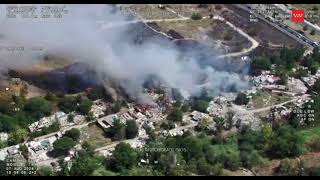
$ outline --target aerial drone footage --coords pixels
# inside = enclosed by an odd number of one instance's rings
[[[320,176],[320,4],[91,4],[0,4],[0,176]]]

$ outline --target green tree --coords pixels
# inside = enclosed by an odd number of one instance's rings
[[[72,166],[70,170],[70,175],[73,176],[88,176],[92,175],[94,171],[100,167],[104,167],[101,165],[103,162],[103,158],[97,156],[93,156],[83,155],[79,157],[72,163]]]
[[[173,108],[169,115],[167,116],[167,120],[173,121],[176,122],[181,122],[183,118],[183,114],[181,110],[178,108]]]
[[[7,168],[7,163],[4,161],[0,160],[0,176],[8,176],[6,168]]]
[[[171,121],[167,121],[169,122],[163,122],[160,126],[161,128],[167,130],[174,129],[175,127],[175,123]]]
[[[315,30],[313,28],[310,33],[310,35],[315,35]]]
[[[221,131],[223,128],[225,124],[225,119],[220,117],[216,117],[213,119],[216,124],[216,127],[218,131]]]
[[[251,67],[254,69],[259,71],[260,70],[270,70],[271,68],[271,66],[272,64],[270,59],[266,57],[262,56],[260,56],[253,60],[252,64],[251,62]]]
[[[90,122],[94,120],[95,119],[93,113],[94,112],[89,112],[87,116],[86,117],[86,121]]]
[[[94,173],[93,171],[92,176],[117,176],[117,173],[116,173],[112,171],[106,170],[105,167],[99,167],[98,169],[94,170]]]
[[[55,175],[51,167],[47,166],[42,166],[38,168],[37,171],[37,175],[40,176],[53,176]]]
[[[74,117],[76,116],[72,113],[70,113],[69,115],[68,113],[68,117],[67,121],[70,122],[74,122]]]
[[[38,119],[39,119],[45,116],[49,116],[50,115],[52,110],[52,106],[51,102],[48,101],[43,98],[39,97],[33,97],[35,98],[30,98],[26,103],[24,107],[25,112],[26,112],[32,116],[33,118]]]
[[[303,31],[304,31],[308,30],[308,26],[306,25],[304,26],[303,27]]]
[[[76,145],[76,143],[72,138],[68,137],[63,137],[63,138],[56,140],[53,144],[54,149],[61,152],[65,153],[66,152],[72,148]]]
[[[91,100],[87,99],[85,100],[83,100],[80,104],[78,108],[78,111],[84,115],[87,115],[91,109],[91,108],[93,104],[93,102]]]
[[[234,125],[233,118],[235,114],[235,112],[233,111],[228,111],[225,116],[225,120],[227,124],[227,129],[230,130]]]
[[[0,114],[0,132],[6,132],[8,133],[13,132],[19,128],[19,124],[18,119],[7,115],[4,115]]]
[[[248,104],[250,100],[247,96],[247,95],[243,93],[239,93],[236,98],[235,100],[235,104],[240,105],[247,105]]]
[[[269,156],[278,158],[289,157],[293,157],[301,154],[302,152],[302,140],[300,136],[295,129],[290,126],[286,125],[288,126],[283,126],[279,127],[275,130],[271,139],[271,143],[267,150],[265,151],[267,152]]]
[[[312,86],[311,90],[315,92],[319,95],[320,95],[320,80],[317,80],[313,86]]]
[[[277,175],[288,176],[298,176],[300,171],[300,165],[299,165],[300,163],[295,159],[290,159],[286,158],[282,160],[281,160]]]
[[[136,122],[134,121],[136,120],[128,120],[126,123],[126,133],[127,139],[131,139],[135,138],[138,134],[138,131],[139,129]]]
[[[153,171],[152,169],[139,167],[134,167],[130,169],[123,172],[121,175],[128,176],[154,176]]]
[[[203,175],[211,176],[215,175],[216,176],[221,174],[222,170],[222,166],[221,164],[217,164],[213,166],[207,162],[204,158],[202,158],[198,160],[197,166],[197,170],[198,174]]]
[[[188,112],[190,108],[188,104],[183,104],[181,108],[181,111],[184,112]]]
[[[27,146],[23,144],[24,145],[20,145],[19,149],[22,153],[22,154],[26,160],[27,159],[29,158],[29,152]]]
[[[78,142],[80,138],[80,136],[81,134],[79,129],[73,128],[72,129],[65,132],[65,136],[72,138],[74,141]]]
[[[199,101],[196,101],[193,107],[194,110],[199,111],[205,113],[207,112],[207,107],[208,109],[209,103],[207,101],[201,100],[197,100]]]
[[[225,168],[227,168],[231,170],[235,170],[240,167],[241,163],[240,158],[240,153],[236,145],[232,144],[227,144],[225,145],[214,145],[210,147],[206,153],[206,157],[209,163],[213,165],[216,164],[223,164]]]
[[[28,136],[28,130],[24,129],[18,129],[9,136],[8,143],[10,145],[14,145],[22,142],[25,141]]]
[[[126,138],[126,128],[125,124],[121,123],[119,119],[114,119],[113,123],[113,127],[109,128],[107,132],[112,138],[112,139],[117,141],[118,140],[122,140]]]
[[[128,144],[121,142],[116,146],[114,151],[113,152],[113,157],[115,161],[115,168],[118,170],[129,169],[136,165],[137,164],[138,156],[137,152]]]
[[[191,15],[191,19],[194,20],[201,20],[202,19],[202,15],[199,13],[194,13]]]
[[[66,96],[59,100],[59,101],[58,105],[60,109],[61,110],[66,113],[69,113],[73,111],[76,111],[77,107],[77,101],[75,97],[73,96]]]

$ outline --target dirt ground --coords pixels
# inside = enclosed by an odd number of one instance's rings
[[[232,5],[225,5],[228,9],[232,11],[233,12],[226,11],[221,15],[238,27],[242,28],[242,29],[250,35],[254,37],[260,44],[266,46],[266,47],[271,46],[271,48],[278,47],[280,47],[284,45],[287,47],[293,47],[298,46],[298,43],[293,39],[269,25],[264,22],[258,21],[260,22],[250,22],[249,19],[249,13]]]
[[[82,135],[81,134],[81,139],[83,142],[86,141],[90,143],[93,147],[93,148],[97,148],[105,146],[111,143],[111,139],[107,138],[105,135],[104,131],[96,125],[94,124],[92,125],[90,125],[81,129]]]

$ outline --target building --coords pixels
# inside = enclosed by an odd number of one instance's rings
[[[209,118],[211,117],[207,114],[201,112],[195,111],[194,111],[189,115],[193,118],[191,119],[198,122],[204,119],[205,118]]]
[[[18,145],[14,145],[16,146],[12,146],[7,149],[7,151],[8,155],[12,156],[15,155],[20,154],[19,148],[21,147]]]
[[[117,114],[111,114],[113,115],[109,115],[101,118],[97,120],[98,125],[105,130],[113,126],[113,123],[115,119],[119,119],[118,118]]]
[[[60,122],[58,123],[62,126],[65,126],[69,124],[68,119],[68,115],[63,112],[57,112],[52,115],[48,117],[44,117],[42,118],[38,121],[30,125],[29,128],[30,132],[39,131],[43,128],[45,127],[49,127],[51,125],[55,122]]]

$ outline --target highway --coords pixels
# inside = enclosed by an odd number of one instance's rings
[[[248,13],[256,15],[257,17],[282,32],[299,42],[302,45],[310,47],[310,48],[319,47],[319,45],[314,44],[313,40],[312,40],[307,37],[284,24],[280,22],[273,22],[272,20],[273,18],[268,16],[268,18],[266,18],[259,14],[252,12],[252,11],[248,6],[240,4],[236,4],[235,6],[248,12]]]

